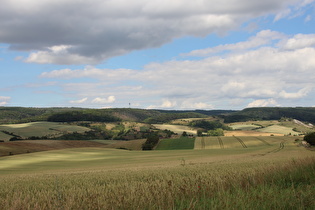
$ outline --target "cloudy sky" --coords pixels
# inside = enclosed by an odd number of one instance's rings
[[[315,106],[315,0],[266,0],[262,1],[244,0],[91,0],[1,0],[0,17],[0,106],[49,107],[87,107],[91,108],[122,107],[166,109],[229,109],[237,110],[249,107],[274,106]]]

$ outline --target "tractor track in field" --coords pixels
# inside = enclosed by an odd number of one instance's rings
[[[222,140],[221,137],[217,137],[219,144],[221,149],[224,149],[224,145]]]
[[[243,140],[235,136],[233,137],[236,138],[240,143],[243,147],[243,148],[247,148],[246,144],[243,142]]]
[[[272,145],[268,143],[268,142],[261,138],[257,137],[254,137],[265,144],[269,146],[273,146]]]
[[[283,141],[281,142],[280,143],[280,144],[278,148],[272,150],[262,154],[258,154],[261,156],[264,156],[271,153],[276,153],[284,149],[285,145],[284,146],[284,141]]]
[[[205,144],[205,140],[203,136],[201,139],[201,149],[205,149],[206,148]]]

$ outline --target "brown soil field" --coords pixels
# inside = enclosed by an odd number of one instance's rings
[[[272,133],[263,132],[251,131],[225,131],[224,134],[226,136],[272,136],[270,135],[279,136],[284,136],[284,134]]]
[[[0,156],[4,156],[20,154],[36,152],[52,150],[61,149],[73,148],[86,147],[104,147],[104,144],[96,142],[90,141],[64,140],[24,140],[22,141],[0,142]]]

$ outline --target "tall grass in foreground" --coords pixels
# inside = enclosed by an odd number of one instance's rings
[[[34,175],[20,175],[2,176],[0,182],[0,209],[7,209],[313,209],[315,205],[314,195],[315,191],[315,158],[295,160],[286,163],[264,166],[251,162],[240,164],[230,164],[220,165],[204,164],[179,166],[174,168],[129,170],[106,171],[77,173],[66,173]]]

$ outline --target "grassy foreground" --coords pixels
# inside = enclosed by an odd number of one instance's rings
[[[282,150],[274,151],[274,147],[254,147],[247,150],[241,149],[209,150],[143,151],[125,151],[109,149],[92,148],[86,149],[72,149],[43,152],[0,158],[0,205],[2,209],[277,209],[312,209],[315,205],[313,197],[315,190],[315,152],[287,143]]]

